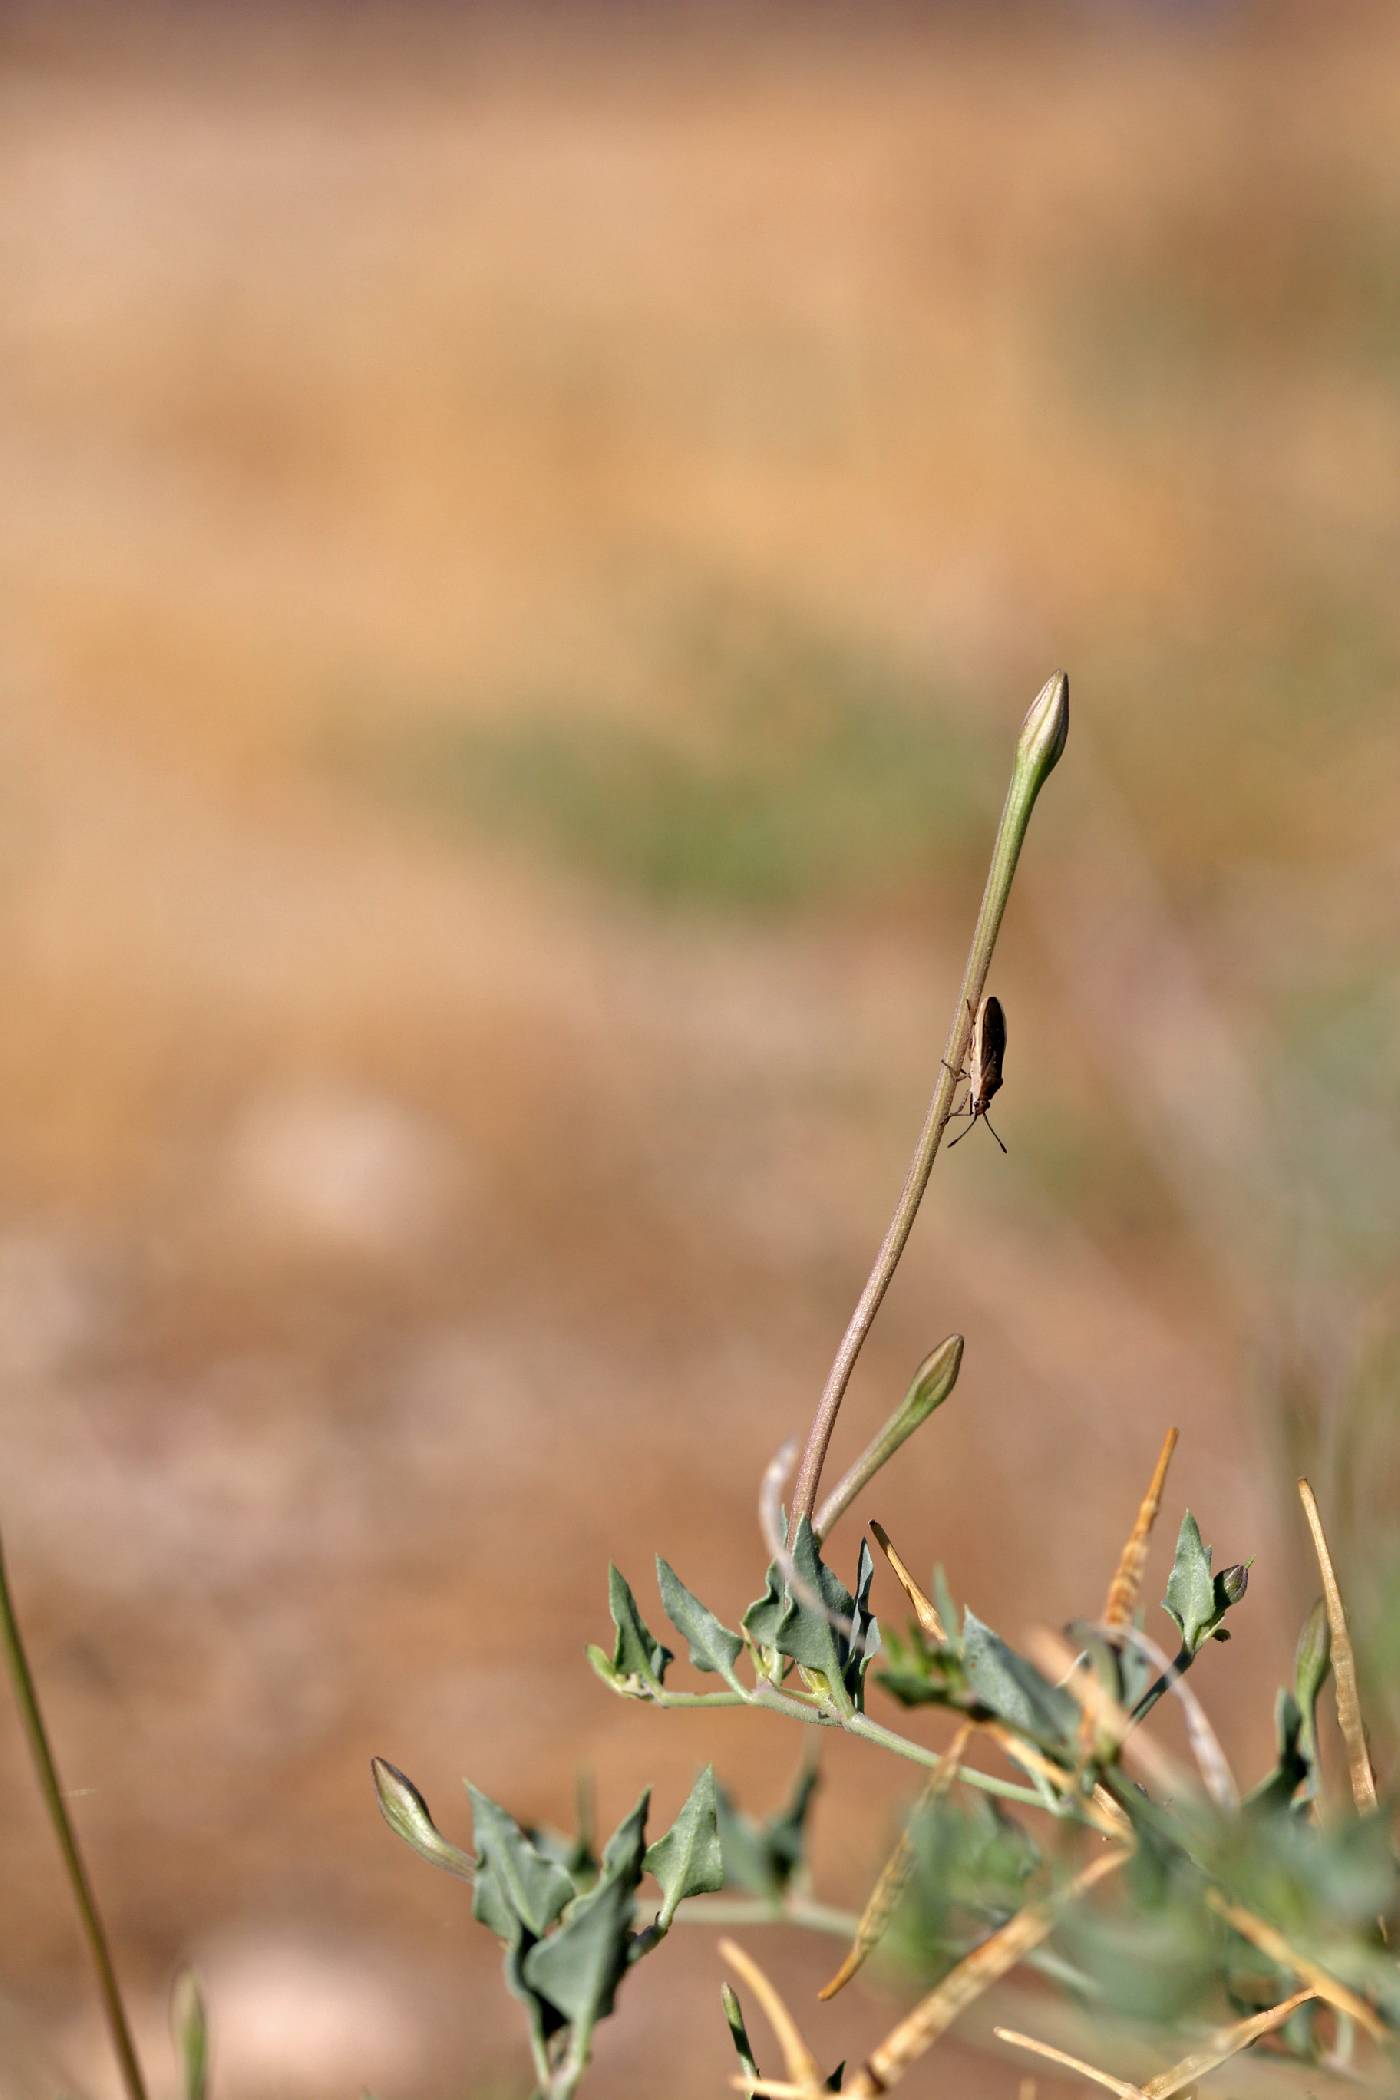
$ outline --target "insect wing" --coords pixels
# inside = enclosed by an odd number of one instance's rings
[[[980,1103],[985,1105],[1002,1085],[1007,1036],[1004,1010],[998,998],[990,996],[983,1001],[978,1013],[975,1035],[973,1064],[974,1084]]]

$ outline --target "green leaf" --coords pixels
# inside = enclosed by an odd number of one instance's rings
[[[776,1637],[788,1602],[779,1564],[773,1562],[767,1568],[764,1593],[748,1607],[740,1623],[754,1653],[755,1664],[760,1674],[774,1682],[782,1675],[782,1666]]]
[[[802,1866],[808,1817],[820,1776],[815,1762],[805,1762],[789,1798],[773,1816],[760,1823],[741,1812],[723,1787],[716,1786],[717,1823],[724,1866],[724,1885],[743,1887],[777,1906]]]
[[[793,1592],[777,1562],[769,1565],[764,1594],[749,1607],[742,1622],[762,1674],[778,1679],[777,1656],[783,1656],[821,1677],[835,1706],[848,1712],[863,1705],[865,1675],[880,1646],[880,1630],[867,1606],[874,1568],[867,1544],[862,1540],[854,1599],[823,1560],[813,1528],[805,1518],[799,1523],[792,1547],[792,1562],[806,1596]],[[836,1620],[851,1622],[855,1633],[846,1631]],[[824,1611],[812,1599],[824,1600]]]
[[[1291,1691],[1281,1690],[1277,1697],[1275,1718],[1277,1745],[1277,1759],[1274,1771],[1249,1795],[1246,1806],[1254,1812],[1283,1810],[1290,1805],[1299,1786],[1308,1777],[1309,1765],[1300,1748],[1302,1717],[1298,1704]]]
[[[616,1631],[612,1670],[614,1679],[632,1680],[655,1686],[662,1682],[667,1667],[673,1659],[672,1653],[650,1631],[641,1615],[629,1586],[617,1567],[609,1565],[609,1608]]]
[[[932,1598],[951,1646],[957,1647],[961,1616],[955,1604],[945,1569],[941,1562],[934,1567],[932,1581]]]
[[[883,1632],[882,1645],[886,1666],[879,1677],[882,1687],[907,1707],[929,1704],[945,1706],[965,1705],[963,1672],[960,1659],[951,1639],[947,1645],[932,1643],[915,1621],[911,1621],[904,1635],[891,1628]],[[952,1633],[957,1634],[957,1620],[951,1621]]]
[[[798,1525],[792,1548],[793,1566],[807,1595],[788,1592],[788,1600],[776,1633],[776,1646],[803,1669],[819,1676],[834,1705],[849,1712],[853,1702],[846,1688],[846,1665],[851,1653],[851,1639],[835,1621],[852,1619],[856,1607],[850,1593],[821,1559],[811,1524],[804,1517]],[[814,1599],[819,1599],[826,1609],[820,1609]]]
[[[739,1808],[726,1789],[716,1783],[717,1828],[720,1838],[725,1886],[743,1888],[776,1904],[782,1894],[759,1825]]]
[[[1320,1753],[1317,1729],[1317,1704],[1330,1669],[1331,1653],[1330,1625],[1324,1600],[1319,1597],[1305,1620],[1296,1647],[1294,1665],[1294,1692],[1301,1718],[1299,1749],[1309,1768],[1304,1785],[1304,1799],[1310,1802],[1318,1797],[1320,1789]]]
[[[1211,1573],[1211,1550],[1203,1544],[1195,1518],[1188,1508],[1182,1519],[1173,1566],[1163,1601],[1164,1608],[1177,1624],[1185,1647],[1194,1655],[1211,1631],[1219,1616],[1214,1578]]]
[[[594,1811],[594,1786],[591,1773],[581,1769],[576,1775],[575,1792],[576,1812],[575,1816],[576,1834],[569,1844],[561,1862],[569,1873],[577,1890],[592,1886],[597,1877],[598,1861],[593,1846],[595,1818]]]
[[[1182,1520],[1173,1567],[1162,1605],[1178,1625],[1187,1654],[1194,1657],[1209,1637],[1225,1642],[1230,1637],[1220,1624],[1229,1610],[1243,1599],[1248,1586],[1250,1562],[1233,1564],[1211,1575],[1211,1549],[1204,1544],[1194,1517],[1188,1509]]]
[[[761,2076],[754,2058],[738,1995],[727,1982],[721,1986],[722,2003],[731,2038],[745,2078],[756,2085]]]
[[[1248,1815],[1229,1819],[1204,1849],[1203,1862],[1228,1895],[1275,1926],[1295,1947],[1312,1954],[1343,1980],[1354,1981],[1374,1947],[1376,1917],[1394,1915],[1397,1899],[1396,1868],[1386,1811],[1325,1826],[1304,1815]],[[1392,1955],[1384,1956],[1393,1992],[1397,1984]]]
[[[424,1860],[470,1882],[475,1879],[476,1865],[471,1856],[446,1840],[436,1828],[424,1799],[405,1774],[382,1758],[376,1757],[371,1760],[372,1776],[381,1813],[391,1829]]]
[[[1118,1672],[1121,1684],[1121,1704],[1130,1715],[1140,1700],[1157,1678],[1158,1666],[1152,1655],[1136,1643],[1130,1641],[1115,1649]],[[1134,1626],[1141,1626],[1141,1614],[1136,1614]]]
[[[966,1607],[964,1618],[962,1661],[969,1689],[980,1704],[1048,1749],[1060,1749],[1076,1739],[1080,1707],[1068,1691],[1054,1685],[1026,1658],[1020,1656]]]
[[[712,1765],[706,1765],[696,1780],[687,1799],[671,1828],[648,1849],[643,1865],[661,1885],[663,1901],[658,1920],[663,1929],[669,1928],[679,1903],[688,1896],[716,1892],[724,1886],[724,1867],[718,1827],[716,1789]]]
[[[208,2074],[208,2031],[206,2010],[197,1979],[191,1969],[184,1968],[177,1975],[171,1992],[170,2017],[172,2036],[180,2065],[183,2100],[205,2100]]]
[[[689,1643],[691,1663],[699,1670],[720,1675],[737,1690],[743,1689],[734,1667],[744,1647],[742,1637],[728,1629],[683,1583],[665,1559],[657,1556],[657,1576],[663,1607],[675,1627]]]
[[[820,1768],[814,1756],[804,1760],[788,1799],[776,1813],[765,1821],[762,1828],[768,1855],[784,1889],[791,1882],[803,1864],[810,1813],[820,1782]]]
[[[881,1647],[881,1634],[877,1620],[868,1607],[875,1566],[868,1543],[863,1537],[858,1558],[857,1575],[852,1615],[856,1630],[850,1642],[843,1674],[846,1692],[858,1709],[863,1706],[865,1676]]]
[[[537,1940],[547,1931],[574,1895],[573,1883],[563,1867],[546,1856],[503,1809],[468,1782],[473,1811],[475,1840],[478,1857],[475,1915],[508,1942],[516,1937],[513,1926],[516,1920]]]
[[[596,2022],[612,2012],[618,1985],[628,1966],[636,1890],[642,1873],[649,1792],[644,1792],[637,1804],[607,1843],[596,1886],[570,1904],[554,1934],[531,1948],[524,1957],[523,1974],[528,1986],[546,1999],[573,2028],[586,2036]]]
[[[1093,1982],[1108,2006],[1134,2020],[1173,2030],[1205,2014],[1211,1989],[1218,1989],[1221,1963],[1218,1924],[1205,1909],[1197,1890],[1173,1882],[1157,1902],[1145,1902],[1137,1890],[1109,1911],[1094,1906],[1072,1905],[1060,1930],[1065,1953]]]
[[[969,1792],[962,1796],[947,1795],[916,1807],[907,1827],[914,1869],[891,1923],[891,1945],[928,1972],[946,1969],[949,1957],[985,1936],[988,1927],[1001,1923],[1025,1902],[1029,1882],[1040,1866],[1040,1857],[1029,1830],[999,1810],[986,1796]]]

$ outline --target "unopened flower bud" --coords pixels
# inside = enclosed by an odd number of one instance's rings
[[[406,1775],[381,1757],[371,1759],[372,1776],[381,1813],[391,1829],[425,1860],[464,1879],[471,1880],[475,1878],[475,1863],[471,1856],[449,1842],[436,1828],[423,1797]]]
[[[1018,743],[1018,764],[1032,769],[1036,789],[1042,783],[1062,755],[1067,740],[1069,720],[1069,682],[1065,673],[1056,671],[1041,689],[1026,716]]]

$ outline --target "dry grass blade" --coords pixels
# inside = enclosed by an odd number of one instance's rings
[[[1102,1620],[1110,1629],[1128,1625],[1138,1600],[1152,1532],[1160,1509],[1168,1468],[1178,1440],[1179,1431],[1173,1427],[1166,1434],[1151,1481],[1123,1550],[1109,1590]]]
[[[1115,2093],[1122,2100],[1142,2100],[1141,2089],[1048,2044],[1013,2030],[997,2027],[994,2031],[996,2038],[1016,2047],[1032,2052],[1061,2067],[1077,2073]]]
[[[738,1944],[726,1938],[719,1942],[719,1954],[740,1975],[762,2007],[783,2055],[788,2076],[799,2094],[820,2094],[824,2081],[816,2060],[804,2040],[794,2018],[774,1986],[760,1967]]]
[[[909,2066],[925,2054],[965,2009],[1011,1969],[1047,1936],[1064,1909],[1131,1857],[1127,1849],[1101,1854],[1060,1891],[1026,1906],[963,1959],[913,2011],[896,2026],[853,2079],[846,2091],[857,2100],[873,2100],[897,2082]]]
[[[1064,1795],[1075,1789],[1075,1775],[1020,1738],[1005,1724],[994,1721],[982,1721],[977,1724],[979,1731],[997,1743],[1013,1763],[1032,1776],[1039,1776],[1059,1794]],[[1097,1785],[1089,1802],[1080,1804],[1082,1813],[1103,1835],[1120,1840],[1131,1838],[1131,1826],[1125,1813],[1102,1785]]]
[[[1218,2032],[1212,2041],[1153,2079],[1141,2089],[1142,2100],[1169,2100],[1241,2052],[1256,2040],[1280,2026],[1301,2006],[1317,1995],[1313,1989],[1305,1988],[1284,2001]]]
[[[1352,1795],[1357,1811],[1364,1814],[1375,1810],[1379,1801],[1362,1720],[1354,1657],[1345,1610],[1315,1498],[1309,1482],[1303,1477],[1298,1483],[1299,1494],[1312,1537],[1319,1566],[1331,1638],[1331,1655],[1337,1715],[1347,1754]]]
[[[839,1970],[817,1994],[824,2001],[834,1997],[855,1975],[881,1937],[909,1879],[914,1862],[914,1847],[910,1832],[914,1820],[948,1789],[955,1777],[971,1732],[971,1724],[963,1725],[939,1767],[928,1782],[906,1826],[878,1878],[863,1912],[851,1947]]]
[[[920,1627],[929,1638],[944,1645],[948,1638],[940,1617],[932,1601],[921,1588],[892,1544],[883,1526],[872,1519],[869,1528],[896,1577],[906,1592]]]
[[[1206,1900],[1219,1915],[1270,1960],[1294,1971],[1310,1988],[1311,1993],[1352,2018],[1373,2040],[1384,2041],[1387,2031],[1370,2006],[1354,1992],[1292,1946],[1282,1933],[1243,1907],[1229,1903],[1216,1889],[1206,1891]]]
[[[760,2080],[755,2084],[739,2073],[730,2078],[731,2087],[755,2100],[818,2100],[826,2089],[824,2084],[797,2083],[789,2080]]]

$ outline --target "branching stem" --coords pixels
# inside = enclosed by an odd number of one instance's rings
[[[648,1693],[647,1703],[665,1708],[729,1708],[745,1706],[779,1713],[810,1726],[837,1728],[923,1767],[935,1771],[944,1762],[941,1754],[875,1721],[862,1711],[844,1715],[827,1703],[815,1704],[792,1696],[768,1684],[758,1684],[750,1694],[729,1690],[710,1693],[679,1693],[657,1687]],[[1044,1809],[1052,1805],[1044,1791],[962,1765],[956,1775],[958,1782],[997,1797]],[[1071,1820],[1091,1821],[1070,1801],[1054,1805],[1054,1812]]]

